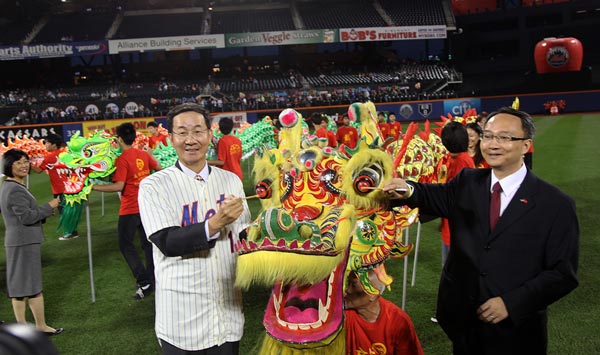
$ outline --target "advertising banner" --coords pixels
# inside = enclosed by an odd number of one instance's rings
[[[396,113],[396,121],[405,122],[430,120],[432,122],[440,120],[440,116],[443,115],[443,102],[438,100],[434,101],[428,102],[406,102],[398,104],[377,104],[376,107],[378,111],[384,111],[388,113]]]
[[[108,49],[110,54],[114,54],[122,52],[129,52],[133,51],[140,52],[155,50],[165,50],[169,51],[180,50],[190,50],[200,48],[224,48],[224,34],[214,34],[212,35],[182,36],[170,37],[143,38],[133,39],[108,40]]]
[[[477,113],[481,113],[481,99],[477,98],[460,98],[462,99],[450,100],[444,100],[444,115],[451,114],[454,116],[461,116],[468,110],[472,108],[476,109]]]
[[[83,122],[82,126],[83,130],[83,135],[87,136],[94,133],[98,130],[102,130],[114,135],[116,134],[116,127],[123,123],[128,122],[132,123],[137,131],[143,133],[147,133],[147,124],[152,121],[155,121],[153,117],[148,118],[136,118],[120,120],[109,120],[93,121]]]
[[[80,137],[82,134],[82,124],[80,123],[76,123],[72,124],[66,124],[62,125],[62,134],[61,134],[65,142],[68,142],[73,135],[77,132],[79,132]]]
[[[211,114],[212,123],[211,126],[217,126],[218,128],[218,123],[222,117],[228,117],[232,119],[234,124],[234,128],[236,129],[241,127],[241,125],[248,121],[247,118],[247,113],[245,112],[229,112],[227,113]]]
[[[341,42],[383,41],[392,40],[411,40],[434,39],[442,39],[447,37],[447,31],[445,26],[404,26],[400,27],[388,27],[344,28],[340,29],[339,38]]]
[[[33,59],[41,58],[64,57],[103,54],[107,53],[107,45],[106,41],[87,41],[85,42],[68,42],[62,43],[40,44],[5,46],[0,46],[0,60],[10,60]]]
[[[0,129],[0,139],[4,142],[9,139],[13,140],[18,137],[19,138],[27,137],[35,139],[39,139],[47,137],[49,133],[58,134],[63,135],[62,129],[60,125],[32,125],[30,126],[18,126],[3,128]]]
[[[322,29],[317,29],[313,30],[284,31],[268,32],[241,33],[233,34],[226,34],[226,47],[243,47],[260,46],[283,45],[301,44],[324,43],[332,43],[337,42],[336,30]]]

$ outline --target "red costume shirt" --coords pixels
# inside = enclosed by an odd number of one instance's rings
[[[340,126],[337,131],[337,140],[341,146],[342,143],[350,148],[355,148],[358,140],[358,132],[355,127],[349,126]]]
[[[113,178],[113,182],[124,182],[125,184],[121,193],[121,202],[119,215],[139,214],[138,198],[138,194],[140,182],[146,177],[149,176],[151,171],[157,169],[158,165],[155,159],[145,152],[135,148],[131,148],[124,151],[116,160],[116,169]]]
[[[393,140],[398,140],[399,136],[402,131],[401,123],[397,121],[392,122],[394,123],[389,123],[389,137],[393,137],[395,139]]]
[[[378,123],[379,128],[381,135],[384,140],[389,136],[390,136],[390,125],[387,123]]]
[[[217,149],[218,159],[224,162],[223,169],[234,173],[243,181],[243,175],[241,167],[242,149],[242,144],[239,138],[231,135],[225,135],[218,141],[217,145]]]
[[[64,193],[64,185],[57,172],[54,167],[58,160],[58,155],[65,150],[63,149],[58,149],[49,153],[43,160],[40,166],[42,170],[46,171],[49,176],[51,185],[52,193],[55,195]]]
[[[337,145],[336,137],[334,133],[326,129],[321,127],[315,133],[316,136],[320,138],[327,138],[328,142],[328,146],[331,147],[335,148]]]
[[[423,355],[423,351],[410,317],[397,306],[391,302],[380,297],[379,299],[381,310],[378,319],[372,323],[368,322],[359,316],[355,309],[344,310],[346,330],[346,355],[376,354],[397,355]]]
[[[464,168],[475,168],[473,160],[467,152],[463,152],[454,157],[450,155],[448,166],[447,177],[446,182],[450,181]],[[441,232],[442,240],[445,245],[450,245],[450,229],[448,219],[442,217],[441,221],[440,232]]]
[[[166,146],[168,145],[167,142],[167,135],[158,134],[157,136],[151,135],[150,134],[149,140],[149,144],[151,149],[155,149],[158,145],[160,141],[161,142]]]

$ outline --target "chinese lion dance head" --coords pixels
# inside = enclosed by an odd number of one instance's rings
[[[257,283],[273,287],[263,321],[267,334],[259,351],[263,354],[310,354],[314,353],[345,354],[343,299],[346,275],[351,271],[357,273],[366,292],[379,293],[370,283],[367,272],[375,269],[378,279],[390,286],[392,279],[386,272],[383,263],[388,258],[405,256],[412,248],[401,243],[402,228],[416,220],[416,211],[408,210],[393,211],[389,208],[387,196],[380,189],[393,173],[391,157],[381,148],[383,144],[376,123],[375,106],[371,103],[350,106],[349,117],[361,122],[361,140],[355,149],[342,148],[339,152],[327,147],[326,143],[314,136],[302,136],[302,115],[291,109],[284,110],[279,117],[281,127],[278,149],[263,149],[256,158],[254,170],[256,187],[263,209],[258,218],[248,229],[248,238],[237,243],[236,250],[239,255],[236,282],[237,286],[244,287]]]

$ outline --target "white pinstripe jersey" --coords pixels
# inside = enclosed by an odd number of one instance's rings
[[[167,257],[153,244],[156,284],[156,317],[155,326],[157,337],[185,350],[200,350],[225,343],[240,340],[243,332],[244,318],[242,311],[241,291],[233,287],[235,277],[236,257],[233,248],[239,233],[250,223],[250,212],[244,200],[244,211],[238,220],[222,230],[214,248],[181,257]],[[244,196],[242,183],[235,174],[221,169],[212,167],[207,181],[197,181],[188,176],[176,167],[172,166],[149,176],[142,181],[138,197],[142,222],[148,237],[158,231],[166,228],[202,222],[216,212],[219,201],[228,195]]]

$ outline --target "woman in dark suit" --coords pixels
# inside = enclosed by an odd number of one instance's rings
[[[53,214],[53,209],[59,205],[59,199],[55,198],[42,206],[38,206],[35,198],[24,185],[24,179],[29,174],[30,164],[27,154],[17,149],[12,149],[3,154],[3,174],[7,177],[0,187],[0,210],[5,223],[5,239],[7,282],[8,295],[11,299],[14,313],[17,323],[26,323],[26,306],[27,300],[35,320],[36,328],[49,335],[61,334],[64,328],[54,328],[47,325],[45,320],[44,301],[42,291],[41,243],[44,239],[42,224],[45,219]]]

